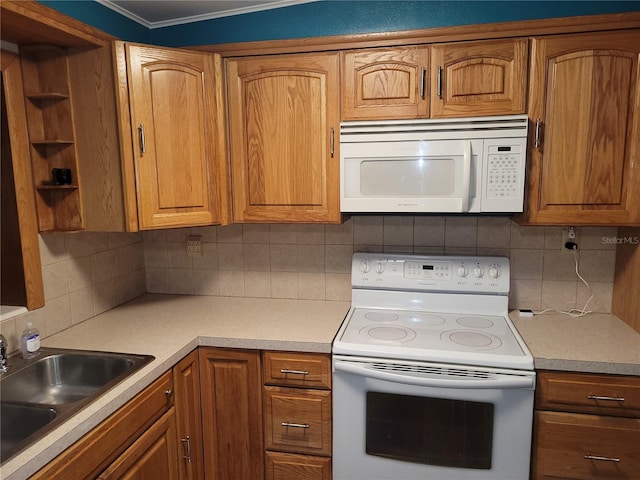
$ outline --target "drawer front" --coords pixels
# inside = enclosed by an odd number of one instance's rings
[[[331,365],[329,355],[302,353],[278,352],[264,352],[263,357],[263,363],[264,383],[270,385],[294,386],[312,388],[331,388]]]
[[[272,450],[327,455],[331,455],[331,395],[330,391],[314,390],[305,390],[275,387],[265,387],[265,449]]]
[[[266,452],[266,480],[331,480],[331,459],[326,457],[322,457],[278,452]]]
[[[636,478],[640,469],[640,457],[638,453],[638,445],[640,441],[640,420],[634,419],[556,412],[537,412],[536,416],[534,472],[537,479],[550,478],[577,479],[625,479]]]
[[[640,418],[640,377],[570,373],[544,372],[538,372],[538,386],[536,396],[536,408],[541,409],[559,410]]]

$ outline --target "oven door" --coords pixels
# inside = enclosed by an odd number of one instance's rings
[[[341,143],[341,212],[480,212],[480,205],[483,140],[448,140],[373,141],[364,143]]]
[[[334,480],[420,480],[424,479],[515,480],[529,478],[535,373],[508,370],[336,356],[333,361],[333,476]]]

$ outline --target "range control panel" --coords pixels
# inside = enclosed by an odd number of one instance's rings
[[[505,257],[471,256],[432,256],[366,253],[355,253],[352,260],[352,288],[373,288],[377,289],[449,292],[464,292],[498,294],[508,294],[510,282],[509,259]]]

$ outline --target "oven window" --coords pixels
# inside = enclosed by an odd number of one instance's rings
[[[373,392],[368,392],[366,411],[366,454],[410,462],[441,466],[476,469],[491,469],[494,405],[488,403],[402,395]]]

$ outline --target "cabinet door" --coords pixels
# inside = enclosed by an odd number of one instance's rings
[[[431,68],[432,81],[431,86],[432,98],[431,117],[475,116],[525,113],[525,106],[527,77],[528,39],[507,40],[471,42],[439,45],[432,47]]]
[[[219,58],[209,54],[129,44],[125,44],[127,65],[130,112],[130,135],[133,145],[133,156],[138,207],[138,218],[140,229],[164,228],[174,226],[187,226],[220,223],[221,216],[220,209],[224,162],[219,149],[225,138],[219,125],[223,117],[216,93],[221,74]]]
[[[427,117],[429,112],[428,83],[428,47],[414,48],[375,49],[347,52],[343,53],[343,64],[342,79],[343,83],[342,102],[342,120],[397,119]]]
[[[179,459],[179,480],[204,480],[203,450],[202,437],[202,413],[200,397],[200,387],[198,353],[194,351],[180,361],[173,369],[175,400],[177,423],[178,455]]]
[[[231,160],[233,175],[233,216],[235,222],[283,222],[328,223],[340,221],[339,200],[339,119],[338,54],[306,54],[302,55],[280,55],[276,57],[253,57],[229,61],[227,65]]]
[[[322,457],[278,452],[266,452],[266,480],[331,480],[331,459],[326,457]]]
[[[175,408],[173,407],[154,424],[98,477],[99,480],[131,479],[144,480],[178,480],[178,464],[176,442]]]
[[[207,480],[233,480],[262,479],[264,474],[263,457],[261,380],[260,375],[260,355],[258,351],[229,350],[212,348],[199,348],[199,355],[202,403],[203,439],[206,446],[204,454],[205,476]]]
[[[613,225],[640,224],[640,164],[634,160],[640,153],[640,90],[638,86],[638,59],[640,51],[640,30],[633,31],[562,36],[534,39],[532,49],[532,67],[529,110],[532,121],[538,122],[539,128],[531,128],[530,144],[534,145],[530,157],[528,177],[528,197],[525,219],[528,223],[573,225],[578,224],[609,224]],[[534,137],[536,129],[540,135]]]

